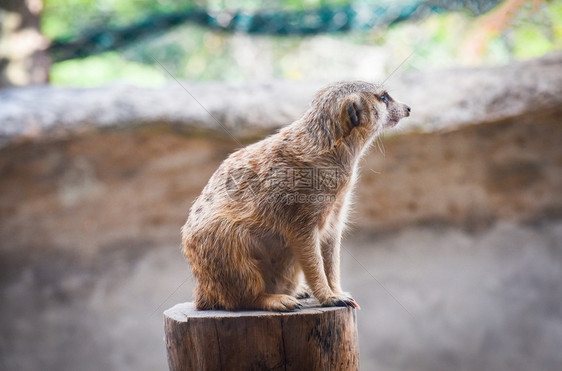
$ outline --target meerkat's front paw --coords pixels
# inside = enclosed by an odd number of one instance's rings
[[[337,294],[333,296],[329,297],[325,300],[321,302],[323,306],[345,306],[360,309],[359,305],[357,304],[353,298],[348,295],[350,294],[341,293],[343,294]]]
[[[344,297],[353,301],[355,301],[353,297],[352,297],[350,293],[341,291],[334,290],[334,295],[338,297]]]

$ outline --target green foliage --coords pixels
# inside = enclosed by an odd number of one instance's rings
[[[515,36],[516,42],[514,42],[513,52],[516,57],[523,58],[536,57],[544,54],[551,50],[552,50],[553,42],[543,33],[538,29],[529,25],[525,25],[515,30]]]
[[[168,77],[160,70],[156,69],[152,66],[126,60],[122,55],[116,52],[110,52],[103,55],[90,57],[79,60],[70,60],[61,62],[53,65],[50,72],[50,77],[52,81],[59,85],[78,86],[93,86],[117,80],[124,81],[144,86],[157,86],[165,82]]]
[[[139,20],[151,14],[175,12],[186,9],[193,5],[192,1],[157,0],[121,0],[117,1],[111,0],[44,0],[44,7],[41,26],[43,34],[52,39],[78,34],[85,29],[115,25],[126,25]]]
[[[521,11],[521,15],[518,20],[513,29],[513,33],[509,42],[512,48],[513,54],[518,58],[527,58],[536,57],[561,47],[562,39],[561,27],[562,23],[562,2],[558,1],[554,1],[547,4],[541,13],[533,14],[531,5],[524,7]]]

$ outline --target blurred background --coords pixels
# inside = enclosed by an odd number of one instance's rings
[[[222,160],[236,148],[256,141],[301,116],[316,90],[330,82],[351,78],[386,83],[393,97],[410,105],[413,113],[363,158],[356,202],[342,253],[342,281],[363,308],[358,314],[362,370],[562,370],[562,1],[481,0],[467,1],[232,0],[224,1],[120,0],[0,0],[0,359],[1,370],[166,370],[162,312],[176,303],[189,301],[194,284],[189,265],[180,253],[180,231],[191,204]]]

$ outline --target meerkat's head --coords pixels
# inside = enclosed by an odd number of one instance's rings
[[[332,84],[319,91],[313,101],[309,110],[305,116],[306,121],[310,124],[310,129],[316,133],[327,145],[332,146],[347,138],[360,146],[369,142],[385,129],[396,126],[401,119],[410,115],[410,107],[393,99],[381,85],[358,81],[352,82],[340,82]]]

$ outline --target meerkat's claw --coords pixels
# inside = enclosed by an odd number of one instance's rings
[[[306,299],[311,297],[311,294],[307,291],[304,291],[297,293],[296,298],[299,299]]]
[[[350,298],[351,299],[344,300],[346,306],[358,309],[360,309],[360,307],[354,300]]]
[[[361,309],[359,305],[352,299],[350,302],[354,308],[361,310],[359,309]]]
[[[345,306],[349,307],[351,306],[348,301],[339,299],[336,302],[337,306]]]

